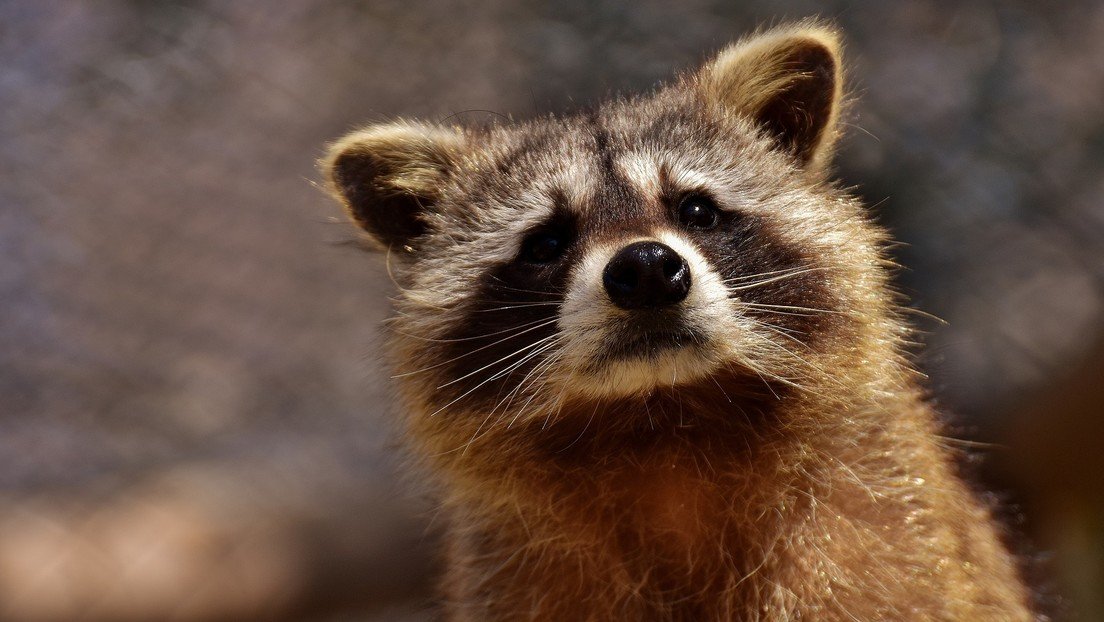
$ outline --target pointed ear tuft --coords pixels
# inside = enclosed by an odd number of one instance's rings
[[[794,156],[800,165],[808,169],[819,169],[828,161],[835,141],[842,89],[842,74],[840,64],[840,40],[836,31],[823,25],[806,23],[777,28],[752,36],[725,49],[698,74],[698,89],[704,99],[720,104],[727,112],[750,117],[778,147]]]
[[[321,164],[331,190],[344,205],[352,219],[384,247],[406,248],[429,229],[427,217],[438,201],[441,184],[462,155],[467,140],[461,130],[434,125],[399,122],[373,126],[353,132],[332,144]]]

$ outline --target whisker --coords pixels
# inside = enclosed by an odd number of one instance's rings
[[[948,325],[949,323],[945,320],[933,314],[911,307],[906,306],[901,308],[902,313],[913,314],[936,322],[942,325]]]
[[[790,334],[792,332],[799,334],[805,334],[798,331],[784,328],[757,318],[748,318],[756,325],[764,328],[784,338],[791,340],[799,346],[807,350],[812,351],[812,349],[804,342]]]
[[[542,431],[546,429],[551,421],[554,414],[558,413],[560,408],[562,408],[562,401],[567,389],[567,385],[566,382],[555,400],[550,403],[546,408],[548,412],[545,417],[541,427]]]
[[[431,417],[435,416],[468,395],[490,382],[499,378],[515,369],[519,365],[524,363],[526,359],[524,356],[523,359],[515,364],[507,367],[506,369],[496,373],[466,391],[429,415]],[[512,356],[541,343],[538,341],[512,354]],[[530,351],[529,355],[534,354]]]
[[[538,369],[542,369],[537,378],[541,378],[550,366],[562,355],[562,350],[560,352],[536,365],[518,384],[507,396],[512,402],[512,397],[521,387],[524,382],[532,373]],[[470,446],[480,437],[480,433],[484,427],[501,405],[505,398],[491,410],[480,424],[471,438],[465,444],[463,450],[464,454]],[[534,392],[528,401],[519,409],[515,417],[507,427],[508,430],[524,410],[539,392]],[[489,433],[501,420],[508,410],[508,405],[498,417],[495,423],[490,426],[484,434]],[[558,341],[551,343],[550,347],[558,346]],[[542,351],[548,349],[546,346]]]
[[[526,389],[533,387],[539,382],[543,382],[545,374],[562,358],[563,351],[561,351],[533,369],[540,369],[539,373],[529,383]],[[519,408],[514,417],[508,425],[507,429],[511,428],[533,400],[541,391],[533,391],[526,403]]]
[[[497,402],[495,406],[490,412],[493,413],[505,405],[507,410],[513,398],[522,388],[527,380],[543,366],[549,364],[554,357],[549,357],[536,365],[521,379],[509,393]],[[559,339],[553,341],[550,345],[554,347],[560,343]],[[549,348],[543,348],[542,351],[546,350]],[[562,335],[555,335],[559,337]]]
[[[596,415],[599,407],[601,405],[601,401],[596,400],[595,410],[593,410],[584,427],[573,441],[566,446],[557,451],[558,454],[566,451],[572,447],[582,439]]]
[[[498,407],[497,404],[484,418],[464,447],[463,454],[470,448],[471,444],[479,438],[480,433],[494,414]],[[555,344],[547,344],[546,347],[540,349],[529,354],[516,364],[510,367],[511,372],[516,369],[526,361],[538,355],[543,351]],[[489,430],[494,427],[493,424]]]
[[[812,314],[819,313],[842,315],[848,315],[848,313],[842,311],[816,308],[792,305],[783,305],[760,303],[739,300],[738,302],[743,305],[754,308],[792,310],[805,313],[785,313],[779,310],[778,313],[782,314],[807,316]]]
[[[425,337],[408,333],[389,327],[391,331],[406,337],[422,341],[437,343],[449,343],[460,342],[484,339],[490,337],[515,331],[537,323],[547,321],[549,318],[542,318],[490,333],[469,337],[444,339],[437,339]]]
[[[481,309],[474,311],[478,313],[483,313],[500,311],[521,308],[548,306],[556,306],[561,304],[560,302],[556,301],[554,302],[517,303],[506,306],[498,307],[487,309]]]
[[[459,360],[467,356],[494,346],[519,336],[526,333],[531,332],[552,324],[556,322],[558,318],[553,318],[544,322],[517,332],[506,337],[486,345],[475,348],[458,356],[442,362],[414,371],[393,375],[392,379],[405,377],[425,372]]]
[[[503,290],[543,295],[558,294],[564,293],[563,288],[552,287],[545,291],[533,290],[513,287],[505,284],[505,282],[500,278],[492,275],[491,278],[503,284],[493,284],[492,287]]]
[[[764,376],[762,372],[756,367],[751,365],[749,362],[745,361],[744,364],[756,374],[761,380],[775,398],[777,400],[781,399],[778,395],[774,390],[773,386],[767,380]]]
[[[535,346],[543,344],[556,337],[556,335],[552,335],[536,341],[521,348],[499,359],[461,376],[453,379],[437,387],[438,390],[465,379],[514,356]]]
[[[806,269],[810,266],[799,266],[797,267],[787,268],[783,269],[733,277],[729,279],[725,279],[725,282],[734,282],[744,280],[749,280],[764,277],[772,276],[792,271]]]
[[[780,350],[788,356],[793,358],[810,368],[818,372],[829,381],[838,386],[843,386],[826,370],[820,366],[777,343],[768,340],[763,343],[778,350]],[[801,384],[792,379],[768,372],[768,374],[776,380],[805,392],[820,396],[825,397],[821,392],[816,391],[809,387]],[[769,326],[764,324],[763,327],[781,336],[786,337],[807,348],[807,346],[798,340],[775,330]]]
[[[763,313],[769,313],[773,315],[778,315],[796,317],[812,317],[815,315],[811,313],[795,312],[782,311],[767,309],[756,309]]]
[[[715,374],[710,374],[709,376],[713,382],[717,387],[725,398],[731,405],[732,399],[727,393],[721,385],[717,379]]]
[[[791,350],[777,343],[769,342],[770,346],[778,350],[780,350],[788,356],[793,358],[810,368],[827,375],[826,370]]]
[[[768,322],[762,318],[750,316],[743,316],[749,321],[758,326],[766,327],[778,332],[784,336],[786,336],[797,342],[804,348],[808,349],[808,345],[800,341],[795,337],[791,335],[807,335],[807,333],[793,328],[789,328]]]
[[[745,285],[739,285],[728,288],[732,291],[742,291],[762,286],[771,283],[779,281],[802,274],[813,272],[826,270],[828,268],[807,268],[766,279]]]

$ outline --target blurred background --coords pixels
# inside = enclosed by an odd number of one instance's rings
[[[1095,1],[737,2],[732,0],[508,2],[193,2],[0,0],[0,621],[428,620],[438,519],[396,448],[389,383],[378,354],[391,286],[379,260],[341,243],[354,238],[337,209],[313,184],[322,145],[357,124],[401,115],[484,122],[492,112],[522,117],[572,109],[618,91],[649,88],[759,25],[817,14],[835,20],[846,32],[854,104],[838,168],[901,240],[899,284],[917,308],[947,322],[915,317],[927,343],[920,360],[952,431],[975,456],[966,468],[998,496],[1047,606],[1059,619],[1104,620],[1104,42],[1104,4]]]

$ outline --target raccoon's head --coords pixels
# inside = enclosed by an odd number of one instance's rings
[[[542,420],[569,403],[627,400],[713,384],[728,393],[753,384],[774,393],[831,379],[826,366],[859,350],[863,324],[877,324],[885,296],[879,253],[880,234],[856,202],[827,182],[825,170],[836,136],[842,86],[837,36],[831,29],[804,25],[771,31],[734,44],[701,69],[650,95],[607,103],[586,113],[476,130],[421,123],[394,123],[369,127],[337,141],[324,163],[331,185],[353,218],[388,255],[389,266],[401,288],[393,327],[406,394],[431,414],[450,418],[467,414],[485,422]]]

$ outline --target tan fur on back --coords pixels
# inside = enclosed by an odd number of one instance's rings
[[[987,509],[964,484],[904,350],[909,334],[890,284],[885,234],[860,203],[827,178],[841,100],[840,37],[829,27],[805,23],[758,34],[727,49],[706,67],[646,96],[613,101],[581,114],[476,130],[406,122],[367,128],[335,144],[324,166],[337,196],[376,243],[386,247],[399,286],[391,347],[412,451],[436,476],[449,526],[442,600],[449,620],[772,620],[1029,620],[1027,591]],[[650,332],[635,346],[635,315],[609,303],[601,271],[619,249],[641,240],[661,240],[687,261],[694,283],[677,310],[689,333]],[[716,203],[720,221],[700,231],[679,221],[687,195]],[[552,260],[531,259],[527,248],[550,226],[566,248]]]

